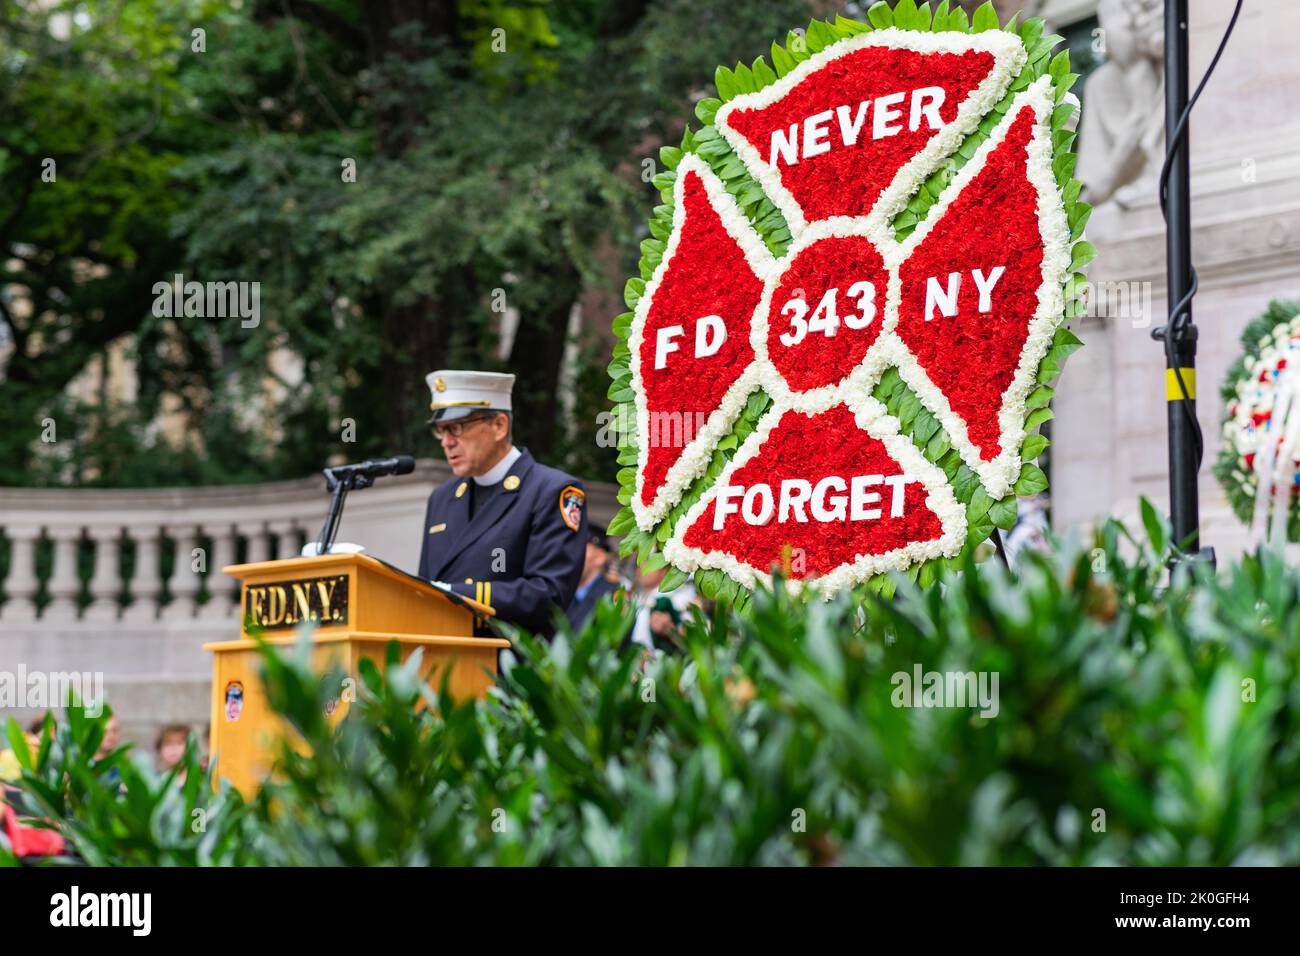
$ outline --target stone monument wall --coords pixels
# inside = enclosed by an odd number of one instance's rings
[[[1193,258],[1200,280],[1193,315],[1199,330],[1198,413],[1205,440],[1200,497],[1203,541],[1227,558],[1249,546],[1247,531],[1231,513],[1211,469],[1221,442],[1222,404],[1217,393],[1236,354],[1242,328],[1275,297],[1300,297],[1300,6],[1292,0],[1252,0],[1246,4],[1231,42],[1192,115]],[[1157,168],[1147,168],[1127,194],[1097,206],[1086,233],[1099,252],[1090,270],[1099,313],[1075,323],[1086,347],[1071,357],[1054,403],[1056,418],[1052,425],[1052,523],[1058,532],[1109,515],[1136,516],[1139,495],[1168,508],[1168,474],[1163,350],[1149,332],[1163,322],[1166,310],[1164,229],[1156,189]],[[1233,7],[1226,0],[1190,0],[1192,89],[1211,59]],[[1106,100],[1084,87],[1085,108],[1138,117],[1144,112],[1119,99]],[[1080,152],[1094,148],[1083,132]]]

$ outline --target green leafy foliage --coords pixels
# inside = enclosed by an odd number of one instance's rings
[[[1295,865],[1300,862],[1300,717],[1300,575],[1271,553],[1248,557],[1215,575],[1203,568],[1167,576],[1167,554],[1111,522],[1089,544],[1027,559],[1013,579],[995,561],[934,570],[934,582],[897,579],[892,600],[864,593],[827,602],[794,600],[781,588],[758,591],[744,613],[720,606],[687,622],[685,654],[649,665],[614,650],[630,622],[628,610],[606,602],[582,634],[562,633],[549,648],[521,634],[519,656],[486,701],[458,702],[423,685],[418,661],[361,669],[358,701],[333,729],[322,704],[340,676],[312,674],[301,649],[262,650],[270,702],[295,728],[274,780],[248,801],[210,788],[192,752],[171,777],[136,769],[126,750],[95,759],[104,722],[74,715],[26,764],[19,800],[66,834],[76,856],[95,864],[640,864]],[[908,707],[899,687],[917,669],[998,677],[996,707]],[[205,810],[205,832],[194,833],[194,811]]]
[[[241,846],[245,813],[240,797],[227,786],[215,793],[205,777],[192,739],[179,766],[164,774],[157,773],[126,745],[101,755],[99,751],[112,710],[105,706],[102,715],[91,717],[80,707],[68,707],[66,720],[57,724],[48,716],[39,747],[34,754],[25,742],[16,720],[8,719],[7,739],[24,769],[17,809],[39,819],[56,820],[72,858],[93,865],[199,866],[230,865],[249,860],[246,847]]]

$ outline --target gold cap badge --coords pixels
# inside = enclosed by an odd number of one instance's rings
[[[455,497],[459,498],[463,496],[467,489],[467,482],[462,482],[458,487],[455,493]]]
[[[439,377],[435,379],[434,386],[435,390],[440,393],[446,391],[446,384],[443,378]]]
[[[504,489],[508,491],[512,491],[518,488],[520,484],[520,480],[518,476],[514,475],[508,475],[503,482]]]

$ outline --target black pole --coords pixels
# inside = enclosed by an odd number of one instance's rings
[[[1184,554],[1195,555],[1199,550],[1198,463],[1198,438],[1195,427],[1196,374],[1195,367],[1197,332],[1192,320],[1191,295],[1194,283],[1191,252],[1191,217],[1189,159],[1189,124],[1185,121],[1179,143],[1166,145],[1175,150],[1170,162],[1167,195],[1167,299],[1170,310],[1164,332],[1171,340],[1166,351],[1166,386],[1170,479],[1170,514],[1174,541],[1184,548]],[[1166,137],[1174,136],[1188,103],[1188,0],[1165,0],[1165,87]],[[1177,306],[1185,301],[1182,320],[1174,312]]]

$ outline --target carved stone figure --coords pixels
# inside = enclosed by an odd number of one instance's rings
[[[1152,181],[1163,159],[1163,5],[1160,0],[1101,0],[1097,13],[1107,60],[1087,79],[1080,135],[1078,173],[1087,202],[1097,205],[1113,197],[1122,206],[1128,206],[1140,194],[1154,187]]]

